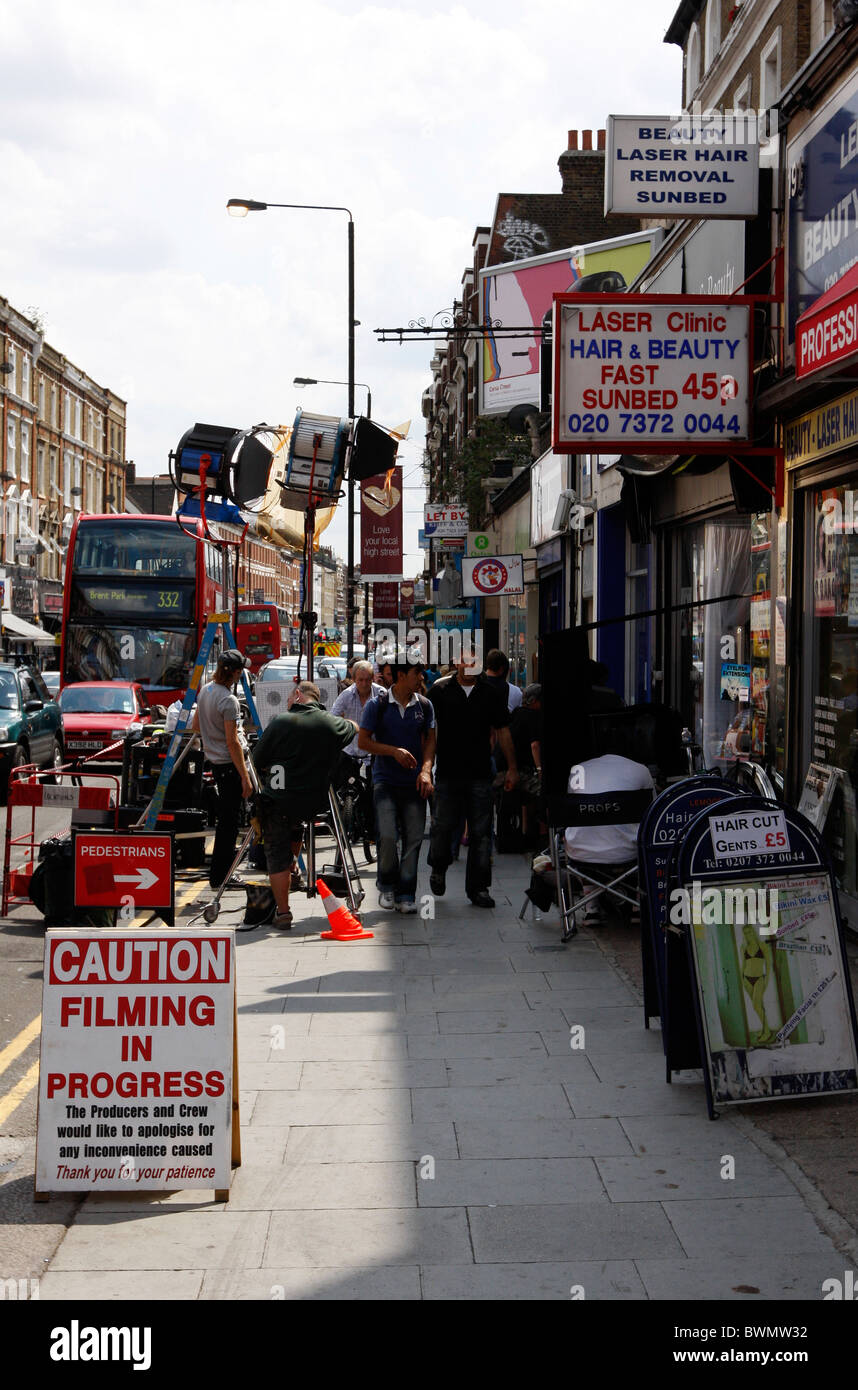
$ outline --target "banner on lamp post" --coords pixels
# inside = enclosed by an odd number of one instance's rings
[[[403,579],[403,470],[399,465],[388,473],[375,475],[361,482],[361,582],[389,581]]]
[[[399,585],[395,582],[374,582],[372,599],[374,620],[390,620],[399,618]]]

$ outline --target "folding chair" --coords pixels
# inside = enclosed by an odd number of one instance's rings
[[[605,895],[634,909],[639,905],[637,852],[632,858],[611,864],[591,863],[585,857],[575,858],[567,852],[564,833],[567,826],[593,827],[626,824],[639,825],[654,795],[650,789],[632,791],[567,793],[564,797],[549,798],[548,809],[552,850],[562,924],[561,942],[566,943],[578,932],[576,917]],[[573,890],[574,880],[582,886],[580,897]]]

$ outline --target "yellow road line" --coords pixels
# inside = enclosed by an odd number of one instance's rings
[[[197,896],[204,892],[207,887],[206,881],[202,879],[192,884],[175,898],[175,910],[177,915],[180,909],[188,905]],[[131,925],[136,928],[141,927],[151,919],[151,914],[140,914]]]
[[[33,1020],[0,1052],[0,1075],[4,1072],[11,1064],[29,1045],[39,1033],[41,1028],[41,1014]]]
[[[0,1124],[1,1126],[12,1113],[18,1107],[37,1084],[39,1073],[39,1063],[37,1059],[7,1095],[0,1100]]]

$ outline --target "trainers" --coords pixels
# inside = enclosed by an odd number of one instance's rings
[[[444,896],[446,887],[445,878],[444,874],[437,874],[433,873],[430,877],[430,889],[434,896],[440,897]]]
[[[417,910],[416,903],[414,900],[404,900],[397,903],[396,907],[399,912],[405,914],[416,914]]]
[[[272,925],[276,928],[283,930],[290,930],[293,923],[293,917],[291,909],[283,913],[277,912],[272,919]]]
[[[379,907],[384,910],[393,910],[395,906],[394,890],[385,889],[379,890]]]

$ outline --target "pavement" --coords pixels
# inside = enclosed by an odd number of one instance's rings
[[[434,919],[380,912],[370,870],[362,919],[375,938],[341,945],[320,940],[325,915],[319,899],[294,898],[295,925],[289,934],[266,928],[236,935],[242,1154],[227,1204],[204,1193],[103,1194],[31,1205],[32,1140],[0,1182],[0,1224],[8,1183],[18,1188],[17,1216],[31,1245],[41,1228],[51,1233],[39,1274],[40,1299],[269,1300],[273,1299],[466,1300],[821,1300],[823,1281],[857,1270],[858,1236],[850,1218],[856,1183],[839,1151],[834,1160],[850,1199],[834,1203],[788,1150],[785,1108],[770,1104],[727,1110],[710,1122],[700,1073],[684,1073],[667,1086],[659,1029],[644,1030],[634,930],[617,924],[582,934],[563,947],[557,913],[517,919],[529,873],[526,857],[505,855],[495,859],[492,912],[473,908],[464,895],[464,864],[452,865],[444,898],[430,900],[424,864],[417,893]],[[808,1133],[825,1100],[788,1106]],[[852,1125],[856,1101],[848,1099],[834,1109]]]

